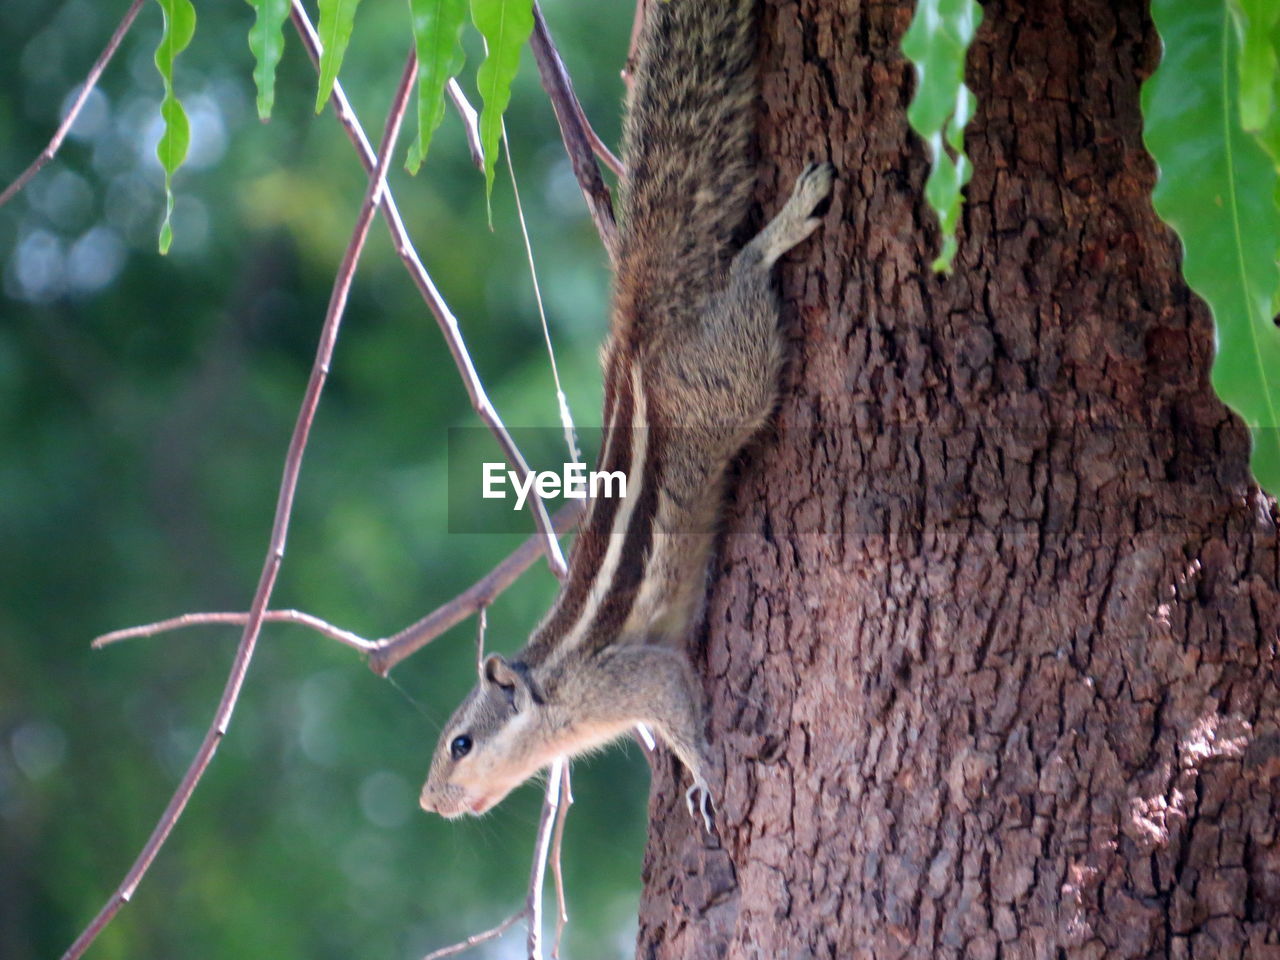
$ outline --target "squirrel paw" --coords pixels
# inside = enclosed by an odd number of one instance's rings
[[[834,166],[828,162],[807,165],[797,178],[789,198],[781,210],[750,245],[758,251],[761,265],[767,270],[784,254],[812,234],[821,223],[821,219],[813,213],[831,193],[835,172]]]
[[[706,782],[701,780],[694,783],[686,792],[685,796],[690,815],[696,819],[700,814],[708,833],[713,833],[712,805],[710,790]]]
[[[806,215],[811,215],[814,209],[831,193],[836,168],[829,162],[808,164],[797,178],[790,200],[802,209]]]
[[[835,168],[829,161],[818,164],[809,164],[798,176],[787,206],[792,207],[800,220],[797,231],[801,235],[800,239],[806,238],[814,232],[821,223],[821,218],[813,216],[813,212],[830,194],[834,180]]]

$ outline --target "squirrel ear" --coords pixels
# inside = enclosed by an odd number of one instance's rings
[[[531,704],[541,704],[545,702],[535,683],[529,675],[528,668],[522,661],[510,662],[500,655],[494,653],[485,660],[482,670],[483,680],[500,688],[507,697],[511,706],[519,711]]]
[[[513,669],[506,659],[499,654],[491,654],[484,662],[482,675],[484,680],[508,690],[515,688],[523,678]]]

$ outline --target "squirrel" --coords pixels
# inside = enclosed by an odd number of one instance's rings
[[[713,766],[704,729],[703,693],[684,645],[700,610],[729,464],[767,419],[776,401],[783,354],[779,302],[769,275],[775,262],[819,227],[814,212],[831,191],[834,169],[827,163],[806,166],[780,212],[743,247],[741,243],[756,177],[752,161],[756,0],[660,0],[649,3],[624,121],[620,221],[610,336],[603,349],[605,439],[600,469],[625,472],[627,497],[593,500],[571,552],[568,575],[553,606],[524,647],[510,659],[494,653],[480,667],[479,682],[444,726],[420,800],[422,808],[448,818],[485,812],[554,759],[592,751],[643,723],[667,744],[692,775],[685,801],[711,831],[709,774]]]

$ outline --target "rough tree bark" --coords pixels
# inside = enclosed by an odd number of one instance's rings
[[[981,108],[966,137],[975,166],[953,275],[928,272],[938,237],[922,201],[925,159],[904,118],[914,80],[898,49],[912,12],[912,0],[767,0],[761,49],[761,206],[771,212],[804,160],[830,157],[842,172],[824,230],[783,267],[795,351],[775,429],[745,458],[699,646],[712,702],[711,734],[727,770],[718,816],[721,840],[706,837],[681,809],[679,769],[658,760],[637,956],[645,958],[1251,958],[1280,958],[1279,550],[1272,504],[1249,481],[1246,432],[1215,398],[1206,380],[1213,342],[1208,312],[1179,278],[1177,241],[1152,212],[1153,163],[1142,148],[1138,89],[1159,58],[1159,42],[1140,0],[989,2],[968,71]]]

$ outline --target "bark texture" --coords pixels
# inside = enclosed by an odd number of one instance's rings
[[[782,268],[794,352],[775,426],[744,459],[698,647],[711,702],[711,742],[725,763],[716,837],[707,838],[682,808],[680,771],[663,755],[657,763],[637,955],[641,958],[971,958],[975,960],[1143,958],[1280,959],[1280,590],[1280,559],[1272,504],[1249,481],[1246,431],[1215,398],[1206,380],[1213,340],[1208,312],[1179,278],[1177,241],[1152,212],[1153,164],[1142,148],[1138,89],[1160,55],[1145,3],[1132,0],[990,2],[968,66],[980,107],[966,140],[975,166],[953,275],[930,274],[937,234],[922,200],[925,154],[904,119],[913,81],[898,45],[913,12],[911,0],[769,0],[763,5],[760,206],[773,213],[805,160],[830,158],[841,172],[824,230]]]

